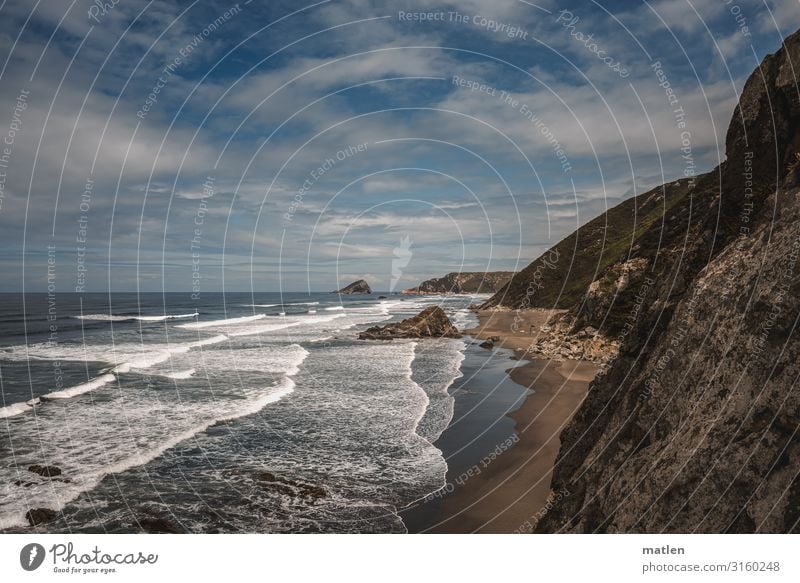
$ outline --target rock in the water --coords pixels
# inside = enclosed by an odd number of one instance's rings
[[[29,471],[33,472],[45,477],[53,477],[61,475],[62,470],[56,466],[52,466],[35,464],[28,467]]]
[[[58,514],[56,511],[46,508],[35,508],[28,511],[25,516],[31,526],[35,526],[49,522],[55,519]]]
[[[397,323],[392,323],[385,326],[374,326],[359,334],[359,339],[371,339],[386,340],[396,338],[415,338],[438,337],[459,338],[460,334],[457,328],[452,324],[442,308],[435,306],[425,309],[417,315]]]
[[[179,534],[183,531],[177,527],[174,523],[167,519],[162,517],[144,517],[138,519],[139,525],[144,532],[152,534]]]
[[[341,289],[337,291],[331,293],[336,293],[345,295],[356,294],[371,294],[372,292],[371,288],[365,280],[361,279],[356,281]]]
[[[387,299],[387,296],[382,295],[377,298],[379,299]]]
[[[490,349],[494,348],[494,342],[490,340],[487,340],[478,345],[482,348]]]

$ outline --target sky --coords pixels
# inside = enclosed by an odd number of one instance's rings
[[[724,160],[725,133],[744,82],[760,61],[800,26],[800,3],[788,0],[662,0],[658,1],[464,0],[457,2],[338,0],[252,2],[132,0],[0,0],[0,260],[3,273],[0,291],[57,292],[150,291],[329,291],[363,277],[377,290],[395,291],[452,271],[518,270],[584,223],[627,198],[658,185],[711,170]]]

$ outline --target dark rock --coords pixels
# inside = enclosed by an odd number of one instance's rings
[[[180,528],[167,518],[161,517],[143,517],[138,519],[139,526],[144,532],[152,534],[179,534],[183,532]]]
[[[800,68],[800,31],[787,38],[782,49],[766,58],[746,82],[727,132],[725,161],[714,171],[686,182],[688,188],[665,185],[650,193],[664,191],[667,213],[656,211],[645,194],[626,204],[624,216],[612,209],[593,224],[608,224],[607,249],[627,230],[638,256],[648,258],[648,265],[640,271],[627,255],[628,245],[619,246],[624,257],[611,258],[590,291],[588,278],[568,281],[572,295],[569,304],[579,329],[590,324],[603,334],[611,327],[621,342],[618,358],[592,383],[584,401],[560,434],[560,448],[550,484],[552,490],[570,493],[538,521],[536,533],[657,533],[794,532],[800,523],[800,482],[796,471],[800,450],[796,429],[800,411],[800,394],[795,389],[800,367],[800,337],[792,332],[800,314],[800,285],[797,261],[800,194],[793,188],[799,181],[800,117],[796,71]],[[628,212],[645,210],[651,223],[632,232]],[[564,240],[571,246],[582,241],[576,234]],[[584,257],[581,244],[569,257]],[[513,293],[497,299],[519,301]],[[585,297],[594,306],[578,308]],[[564,283],[554,276],[546,285]]]
[[[387,340],[397,338],[416,338],[443,337],[456,338],[460,337],[458,329],[452,324],[442,308],[433,306],[425,309],[417,315],[397,323],[392,323],[385,326],[374,326],[359,334],[359,339],[370,339]]]
[[[339,290],[331,293],[336,293],[344,295],[359,294],[371,294],[372,290],[365,280],[361,279],[354,282]]]
[[[480,346],[478,347],[489,349],[493,349],[494,347],[494,342],[490,340],[487,340],[478,345]]]
[[[25,516],[31,526],[35,526],[50,522],[56,518],[59,512],[46,508],[35,508],[28,511]]]
[[[387,299],[387,296],[384,296],[382,295],[377,298],[379,299]]]
[[[51,466],[35,464],[28,467],[29,471],[33,472],[45,477],[52,477],[61,475],[62,470],[56,466]]]

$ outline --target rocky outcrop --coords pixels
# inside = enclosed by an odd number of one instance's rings
[[[620,341],[619,355],[604,374],[593,381],[584,403],[561,434],[561,446],[550,488],[570,493],[538,521],[537,532],[800,532],[800,442],[798,438],[800,353],[796,324],[800,315],[800,201],[795,162],[800,140],[800,96],[794,72],[800,70],[800,33],[794,33],[776,54],[768,56],[747,82],[727,133],[725,162],[711,173],[696,178],[686,195],[673,202],[662,219],[635,234],[622,256],[605,266],[569,311],[576,323],[610,331]]]
[[[59,514],[54,510],[46,508],[36,508],[34,509],[28,510],[25,516],[31,526],[36,526],[53,521]]]
[[[561,314],[554,317],[554,320],[543,326],[538,332],[536,337],[527,350],[529,356],[557,361],[572,360],[585,360],[604,367],[608,366],[617,356],[619,348],[619,341],[601,334],[597,329],[591,326],[580,328],[576,327],[569,314]]]
[[[146,516],[138,519],[137,522],[142,531],[149,534],[179,534],[184,531],[167,518],[158,516]]]
[[[424,281],[416,287],[403,290],[402,294],[455,294],[478,293],[493,293],[505,286],[514,274],[513,272],[452,272],[440,278],[435,278]]]
[[[343,295],[360,294],[371,294],[372,292],[371,288],[365,280],[361,279],[354,282],[339,290],[332,292]]]
[[[56,466],[52,466],[35,464],[28,467],[29,471],[37,474],[44,477],[54,477],[62,475],[62,470]]]
[[[425,309],[417,315],[397,323],[391,323],[385,326],[374,326],[359,334],[359,339],[384,340],[407,338],[439,338],[443,337],[454,338],[460,337],[459,331],[451,322],[443,310],[436,305]]]

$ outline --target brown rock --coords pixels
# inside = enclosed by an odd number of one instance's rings
[[[459,338],[460,334],[457,328],[452,324],[442,308],[433,306],[425,309],[417,315],[397,323],[392,323],[385,326],[374,326],[359,334],[359,339],[367,339],[388,340],[398,338],[435,338],[440,337]]]

